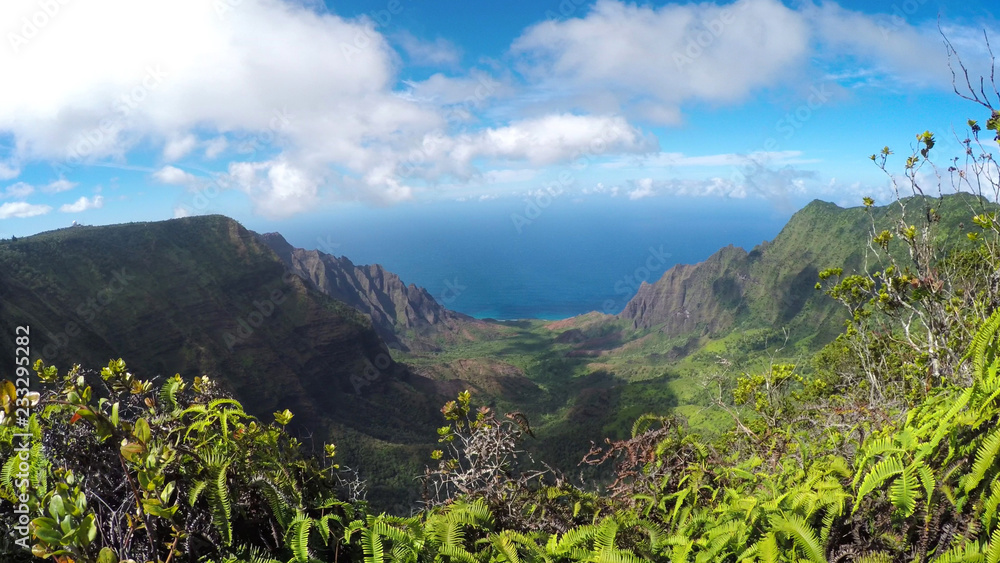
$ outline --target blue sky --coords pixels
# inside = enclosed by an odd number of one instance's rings
[[[987,120],[985,109],[955,96],[937,21],[976,76],[990,70],[983,30],[1000,46],[994,3],[926,0],[811,2],[766,0],[689,4],[575,0],[490,3],[400,0],[322,2],[306,0],[110,0],[102,3],[7,1],[0,5],[0,64],[5,86],[0,93],[0,237],[19,236],[78,223],[102,224],[224,212],[253,228],[290,226],[361,207],[415,212],[461,201],[477,212],[543,203],[554,196],[576,203],[615,197],[641,207],[652,198],[701,198],[707,211],[718,198],[770,202],[777,209],[793,209],[815,198],[854,205],[866,194],[886,201],[889,181],[866,157],[887,144],[898,153],[890,165],[898,173],[919,132],[930,129],[939,139],[934,161],[941,167],[958,154],[968,118]]]

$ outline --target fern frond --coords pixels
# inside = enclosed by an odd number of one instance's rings
[[[988,546],[986,549],[986,563],[1000,563],[1000,526],[993,533],[989,541]]]
[[[895,507],[903,512],[904,517],[908,517],[912,515],[916,508],[916,504],[919,497],[919,492],[918,488],[919,484],[913,465],[908,465],[901,473],[899,478],[895,480],[890,489],[890,501]]]
[[[976,488],[985,476],[988,471],[998,464],[998,453],[1000,453],[1000,427],[994,429],[983,441],[976,455],[976,459],[971,471],[965,483],[965,490],[969,492]]]
[[[813,563],[827,563],[823,550],[815,533],[806,521],[794,514],[776,517],[773,524],[774,529],[790,537],[805,553]]]
[[[300,513],[293,520],[286,533],[286,544],[292,552],[297,563],[305,563],[309,558],[308,548],[309,532],[313,523],[312,519]]]
[[[362,530],[362,546],[365,557],[365,563],[384,563],[384,557],[383,544],[380,535],[366,528]]]
[[[213,517],[213,522],[221,535],[226,546],[232,543],[232,524],[231,519],[232,509],[227,480],[228,462],[214,468],[209,491],[209,502]]]
[[[893,561],[891,556],[885,552],[880,551],[878,552],[870,553],[858,558],[856,563],[892,563]]]
[[[889,457],[881,461],[874,466],[865,477],[857,494],[853,510],[856,512],[865,496],[875,489],[879,488],[891,478],[903,472],[904,468],[902,461],[895,457]]]
[[[974,375],[978,378],[983,377],[985,370],[985,366],[989,358],[989,345],[1000,328],[1000,309],[996,309],[991,315],[981,326],[974,337],[970,350],[965,357],[971,356],[973,363],[973,367]]]

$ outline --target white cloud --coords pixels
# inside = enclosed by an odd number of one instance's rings
[[[174,207],[174,211],[173,218],[182,218],[186,217],[191,216],[191,212],[187,209],[180,206]]]
[[[873,65],[875,69],[851,69],[860,73],[859,77],[869,81],[874,79],[880,74],[888,74],[895,80],[902,79],[909,83],[932,84],[939,86],[950,85],[951,75],[947,67],[947,55],[940,35],[935,25],[912,26],[895,15],[871,15],[845,9],[834,3],[828,2],[818,6],[807,6],[804,12],[814,27],[816,36],[826,45],[828,52],[855,57],[867,65]]]
[[[104,200],[103,196],[98,195],[91,199],[84,196],[80,197],[78,200],[71,204],[65,204],[60,207],[58,211],[65,213],[77,213],[92,209],[103,208]]]
[[[405,30],[394,37],[407,54],[412,64],[420,66],[440,66],[457,64],[461,58],[461,52],[454,44],[447,40],[439,37],[432,41],[427,41],[420,39]]]
[[[180,137],[170,139],[166,144],[163,151],[163,156],[166,161],[175,161],[180,159],[187,155],[196,147],[198,140],[193,134],[188,134]]]
[[[153,173],[153,178],[162,183],[174,185],[190,185],[196,181],[197,177],[176,167],[167,165]]]
[[[809,54],[810,29],[802,15],[773,0],[740,0],[726,7],[707,3],[682,5],[673,4],[657,8],[606,0],[599,0],[584,17],[540,23],[527,29],[512,45],[512,52],[522,60],[522,71],[551,96],[600,112],[624,110],[658,123],[677,123],[680,119],[680,105],[687,101],[736,102],[744,99],[754,90],[793,76],[792,72]]]
[[[459,106],[448,108],[445,116],[452,121],[466,121],[470,119],[473,111],[487,106],[490,100],[511,95],[515,91],[508,78],[499,78],[480,71],[471,71],[468,76],[452,77],[437,73],[422,81],[403,81],[408,90],[402,95],[407,99],[438,104],[445,106]]]
[[[20,170],[17,166],[7,163],[0,162],[0,180],[7,180],[15,178],[20,175]]]
[[[8,82],[19,86],[0,90],[0,132],[13,136],[17,161],[122,159],[143,141],[164,146],[164,159],[177,159],[207,139],[206,156],[218,156],[226,145],[220,136],[246,134],[257,141],[257,150],[277,147],[285,159],[309,162],[302,185],[315,185],[331,167],[361,177],[375,165],[417,143],[425,133],[444,124],[438,110],[395,95],[396,55],[368,19],[350,20],[276,0],[245,0],[220,18],[216,3],[199,0],[150,1],[113,0],[62,6],[47,27],[25,43],[0,49],[0,65]],[[0,21],[18,21],[40,9],[34,0],[14,0],[0,3]],[[280,190],[287,183],[279,180],[253,190],[255,202],[301,207],[281,192],[265,194],[269,186]],[[275,123],[275,113],[284,111],[292,117],[288,123]],[[394,189],[386,184],[375,189]]]
[[[31,185],[24,182],[19,182],[6,187],[1,197],[19,199],[23,199],[31,195],[35,190],[34,186]]]
[[[319,199],[319,187],[320,181],[315,174],[286,161],[249,162],[231,163],[227,174],[221,181],[249,194],[254,203],[256,212],[266,217],[279,218],[288,216],[314,208]]]
[[[410,93],[398,93],[399,56],[369,18],[350,19],[282,0],[244,0],[220,17],[216,3],[202,0],[110,1],[65,5],[37,35],[0,51],[6,81],[19,87],[0,89],[0,133],[13,137],[11,162],[96,162],[128,166],[130,151],[145,146],[163,146],[163,159],[172,162],[203,146],[206,158],[217,158],[234,147],[235,160],[225,163],[230,172],[251,169],[255,180],[229,183],[249,194],[255,209],[282,216],[305,210],[323,199],[357,199],[390,202],[408,199],[420,191],[409,178],[410,174],[434,185],[450,175],[464,182],[482,175],[475,158],[519,160],[542,166],[585,150],[595,134],[610,123],[627,129],[623,138],[610,140],[608,150],[645,151],[649,141],[621,118],[558,115],[502,122],[487,130],[471,131],[468,137],[451,137],[448,128],[461,107],[484,104],[504,87],[475,72],[461,79],[430,79]],[[404,40],[414,53],[439,64],[457,60],[457,51],[444,40],[429,44]],[[34,0],[11,0],[0,4],[0,21],[19,21],[40,9]],[[448,95],[444,86],[462,81],[463,90]],[[180,181],[185,177],[161,170],[161,179]],[[440,147],[427,149],[427,139],[441,138]],[[408,164],[414,157],[421,162],[415,169]]]
[[[648,177],[632,181],[635,187],[627,193],[632,200],[663,194],[694,197],[763,198],[779,203],[788,202],[793,198],[811,193],[816,194],[829,192],[828,185],[821,185],[814,171],[802,170],[787,165],[779,168],[765,166],[759,162],[739,168],[734,168],[731,174],[726,177],[718,176],[700,179],[673,178],[657,180]]]
[[[15,88],[0,89],[0,135],[11,138],[12,153],[0,165],[0,180],[16,178],[22,166],[41,161],[109,160],[126,168],[132,149],[161,146],[163,160],[173,162],[201,151],[207,159],[234,157],[221,163],[224,185],[245,192],[258,212],[284,217],[336,199],[393,203],[461,182],[505,181],[506,170],[540,168],[590,154],[608,160],[620,155],[645,155],[658,150],[657,139],[633,125],[638,118],[661,124],[679,122],[686,103],[739,103],[763,88],[802,84],[803,75],[836,76],[844,62],[856,59],[866,64],[851,81],[895,74],[930,82],[941,75],[940,42],[930,28],[850,11],[828,3],[791,9],[778,0],[741,0],[722,6],[709,3],[655,6],[600,0],[577,17],[534,24],[512,43],[510,55],[520,73],[475,70],[406,83],[399,92],[400,60],[433,65],[458,65],[462,53],[446,40],[423,41],[404,33],[392,38],[409,55],[400,57],[370,18],[347,19],[325,11],[319,1],[244,0],[220,17],[216,3],[199,0],[106,1],[63,5],[35,37],[0,48],[0,67]],[[740,155],[677,155],[675,166],[740,166]],[[39,10],[36,0],[9,0],[0,4],[0,21],[21,21]],[[190,185],[196,177],[169,165],[152,174],[158,182]],[[947,30],[961,50],[974,43],[966,28]],[[773,161],[783,165],[804,163],[800,155],[784,154]],[[622,195],[642,188],[621,188]]]
[[[490,128],[476,134],[460,138],[450,146],[449,154],[456,162],[468,164],[473,159],[484,157],[512,160],[523,160],[535,165],[543,165],[566,161],[583,156],[593,157],[609,153],[644,153],[658,149],[658,143],[655,137],[644,134],[621,117],[557,114],[518,121],[504,127]]]
[[[917,7],[928,15],[902,18],[897,13],[869,14],[846,9],[833,2],[805,3],[793,10],[778,0],[739,0],[726,6],[713,3],[668,4],[660,7],[609,0],[600,0],[578,17],[548,21],[531,26],[512,44],[511,51],[529,82],[528,103],[541,108],[574,106],[598,113],[619,113],[663,124],[682,122],[682,108],[687,102],[738,103],[760,89],[781,86],[805,88],[826,78],[842,85],[871,85],[898,91],[902,85],[951,89],[951,75],[943,42],[929,4]],[[942,30],[962,56],[973,77],[990,75],[989,60],[983,40],[984,27],[990,36],[1000,35],[1000,29],[986,25],[976,27],[942,24]],[[915,25],[906,20],[919,18],[923,22]]]
[[[52,210],[51,206],[30,204],[26,202],[9,202],[0,205],[0,219],[15,218],[27,218],[47,214]]]
[[[77,183],[68,181],[64,179],[60,179],[43,186],[38,187],[24,182],[18,182],[7,187],[0,195],[0,197],[6,197],[22,199],[38,191],[49,194],[58,193],[70,190],[77,186]]]
[[[214,159],[224,151],[225,151],[228,146],[228,142],[225,136],[219,136],[213,139],[212,139],[206,143],[205,152],[205,157],[209,159]]]
[[[637,187],[628,193],[630,200],[634,200],[652,196],[654,195],[653,184],[653,180],[650,178],[642,178],[636,182]]]
[[[41,187],[41,191],[48,193],[58,193],[71,190],[76,187],[79,183],[68,181],[64,179],[60,179]]]

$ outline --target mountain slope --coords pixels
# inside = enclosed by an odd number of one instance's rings
[[[654,284],[643,284],[618,317],[636,330],[656,329],[670,336],[699,332],[720,335],[734,328],[787,327],[793,335],[825,343],[839,333],[846,317],[840,305],[814,288],[820,270],[842,266],[846,272],[863,269],[867,242],[873,218],[879,229],[890,228],[900,218],[900,207],[896,204],[873,208],[871,217],[863,207],[841,208],[831,203],[815,200],[794,215],[773,241],[759,245],[749,252],[730,246],[719,251],[697,265],[679,265],[670,269]],[[986,201],[968,194],[955,194],[939,198],[906,198],[907,222],[926,213],[929,206],[935,208],[941,219],[936,228],[937,237],[943,244],[958,245],[966,243],[963,222],[985,209]]]
[[[448,310],[436,302],[426,290],[412,284],[408,286],[395,274],[378,265],[356,266],[347,257],[338,257],[317,251],[292,247],[279,233],[260,234],[260,239],[280,257],[286,266],[320,291],[355,308],[369,317],[375,329],[386,342],[405,351],[413,347],[433,346],[429,341],[435,334],[459,332],[466,323],[482,324],[468,316]]]
[[[105,365],[109,358],[125,358],[132,370],[146,377],[208,374],[224,383],[255,414],[267,421],[273,411],[289,408],[297,415],[293,426],[309,432],[334,426],[353,429],[374,437],[399,443],[431,438],[441,402],[433,383],[394,361],[368,319],[353,308],[314,290],[284,267],[280,259],[251,232],[221,215],[104,227],[76,227],[0,243],[0,334],[13,335],[16,326],[30,325],[32,357],[67,368],[74,362],[89,367]],[[14,366],[13,336],[0,339],[0,366]]]

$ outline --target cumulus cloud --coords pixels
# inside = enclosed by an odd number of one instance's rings
[[[803,16],[775,0],[740,0],[728,7],[709,4],[668,5],[657,8],[606,0],[599,0],[584,17],[540,23],[527,29],[512,45],[512,52],[522,59],[522,72],[553,93],[595,111],[627,109],[643,118],[661,123],[677,123],[680,119],[680,105],[689,100],[732,102],[744,99],[753,89],[771,85],[784,77],[807,56],[811,32]]]
[[[63,6],[37,34],[0,51],[0,64],[7,80],[20,86],[0,90],[0,130],[15,137],[19,160],[86,161],[90,159],[121,158],[144,140],[162,145],[166,161],[181,158],[198,145],[195,133],[215,139],[206,146],[207,157],[217,156],[226,148],[225,136],[246,134],[257,140],[258,151],[280,143],[287,155],[362,175],[388,151],[395,152],[442,122],[438,111],[395,95],[395,56],[384,37],[366,20],[352,20],[275,0],[246,0],[220,17],[214,2],[179,0],[172,2],[113,1]],[[18,21],[40,9],[34,1],[20,0],[0,3],[0,21]],[[276,194],[267,194],[265,185],[252,191],[259,205],[286,201],[287,181],[275,180]],[[315,186],[325,166],[316,165],[317,175],[292,182]],[[274,124],[276,111],[293,116],[289,123]]]
[[[174,166],[167,165],[153,173],[153,178],[162,183],[174,185],[189,185],[197,181],[197,177]]]
[[[504,122],[457,137],[449,129],[460,114],[453,109],[485,102],[506,87],[475,71],[459,78],[436,77],[411,85],[409,92],[398,92],[399,57],[372,19],[348,19],[307,4],[275,0],[245,0],[220,15],[217,3],[200,0],[150,1],[110,0],[98,3],[64,5],[37,34],[12,33],[0,57],[6,80],[19,86],[0,90],[0,132],[14,138],[12,162],[53,161],[70,165],[111,160],[125,166],[131,151],[147,146],[162,147],[162,159],[172,163],[202,148],[207,159],[219,158],[231,150],[235,160],[225,163],[228,186],[247,192],[255,208],[281,216],[301,211],[327,197],[391,202],[412,198],[418,189],[411,176],[433,183],[450,174],[466,180],[478,175],[475,158],[506,159],[542,165],[578,154],[608,123],[627,130],[622,138],[609,140],[609,150],[644,150],[649,141],[621,118],[558,114]],[[459,52],[446,40],[427,42],[401,35],[402,46],[413,58],[440,65],[459,60]],[[20,21],[40,9],[34,0],[0,2],[0,21]],[[156,179],[176,183],[188,178],[163,168]],[[426,140],[441,138],[438,148],[427,149]],[[463,86],[448,93],[448,86]]]
[[[628,192],[629,199],[634,200],[652,196],[654,195],[653,184],[653,180],[650,178],[643,178],[635,182],[638,187]]]
[[[582,156],[593,156],[608,153],[646,153],[658,149],[658,142],[653,136],[644,134],[637,128],[629,124],[623,117],[559,114],[518,121],[504,127],[489,128],[477,134],[459,138],[450,148],[450,156],[457,161],[467,163],[475,158],[486,157],[525,161],[537,165],[549,164],[568,160]]]
[[[26,202],[10,202],[0,205],[0,219],[17,218],[27,218],[47,214],[53,209],[49,206],[45,205],[30,204]]]
[[[195,156],[219,160],[220,185],[246,192],[255,209],[270,216],[288,216],[329,200],[346,199],[390,203],[410,199],[448,182],[487,179],[490,169],[537,169],[584,155],[645,155],[659,151],[656,139],[633,124],[640,120],[656,124],[678,123],[686,103],[739,103],[760,89],[798,83],[817,58],[841,56],[866,62],[863,78],[892,72],[931,82],[941,75],[941,56],[932,54],[931,28],[853,12],[830,3],[790,9],[778,0],[741,0],[722,6],[709,3],[656,6],[601,0],[577,17],[534,24],[513,41],[509,54],[518,72],[463,71],[400,84],[400,60],[429,65],[457,65],[462,59],[458,48],[444,39],[424,40],[403,32],[387,40],[377,22],[363,16],[351,19],[327,11],[318,0],[245,0],[220,15],[220,3],[201,0],[110,1],[63,4],[35,34],[13,27],[0,54],[5,80],[18,87],[0,89],[0,134],[12,140],[0,166],[0,180],[16,179],[22,167],[41,161],[69,163],[100,161],[128,167],[131,151],[154,146],[167,164]],[[0,21],[22,22],[40,11],[36,0],[11,0],[0,3]],[[152,174],[158,182],[189,185],[195,177],[169,165]],[[948,31],[961,49],[974,42],[964,28]],[[727,164],[679,155],[685,166]]]
[[[952,89],[947,53],[935,21],[930,17],[915,25],[891,12],[871,14],[846,9],[834,2],[805,3],[795,10],[776,0],[740,0],[723,6],[715,3],[670,4],[659,7],[608,0],[599,0],[584,14],[563,20],[551,20],[531,26],[512,45],[511,50],[532,90],[531,100],[538,106],[571,104],[597,113],[616,112],[667,125],[682,121],[682,106],[689,102],[736,103],[746,99],[756,90],[778,86],[800,87],[824,79],[894,88],[900,84]],[[946,24],[942,30],[966,61],[991,61],[983,41],[983,28]],[[971,65],[972,76],[990,75],[990,68]],[[996,36],[1000,29],[986,28],[989,35]]]
[[[103,196],[98,195],[91,199],[84,196],[81,197],[72,204],[65,204],[60,207],[58,211],[65,213],[77,213],[92,209],[97,209],[103,207],[104,201]]]
[[[321,180],[312,173],[286,161],[268,161],[264,162],[247,162],[231,163],[227,175],[221,181],[247,193],[255,204],[255,211],[263,216],[278,218],[312,209],[319,199],[319,187]]]
[[[198,139],[192,134],[189,134],[174,138],[167,141],[163,151],[163,156],[166,161],[175,161],[182,158],[191,152],[195,148],[198,143]]]

